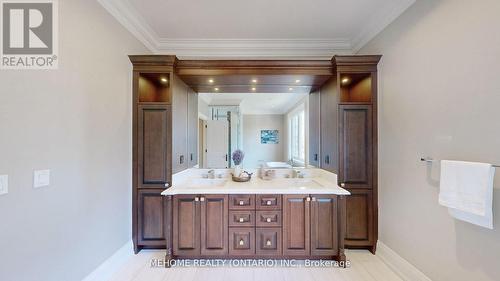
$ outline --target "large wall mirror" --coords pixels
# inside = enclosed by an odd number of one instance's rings
[[[262,69],[262,73],[252,67],[252,73],[240,73],[241,69],[235,70],[226,66],[212,69],[195,66],[191,68],[177,67],[181,70],[173,77],[173,173],[194,167],[208,169],[234,168],[238,163],[232,159],[232,154],[238,150],[244,152],[244,158],[240,166],[245,169],[254,169],[263,167],[273,169],[318,166],[320,162],[318,158],[319,152],[319,88],[332,77],[331,65],[327,61],[311,70],[302,66],[295,74],[292,68],[277,70]]]

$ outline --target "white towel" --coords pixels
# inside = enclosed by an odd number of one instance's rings
[[[493,182],[495,169],[491,164],[443,160],[441,163],[441,172],[439,202],[440,204],[449,208],[449,213],[454,217],[458,219],[491,229],[493,228],[492,208],[493,190]]]

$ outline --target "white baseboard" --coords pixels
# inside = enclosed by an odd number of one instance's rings
[[[114,273],[124,264],[129,257],[133,256],[133,244],[132,239],[119,249],[92,272],[86,277],[81,281],[105,281],[109,280]]]
[[[414,266],[407,261],[382,242],[378,241],[376,255],[392,270],[401,277],[404,281],[433,281]]]

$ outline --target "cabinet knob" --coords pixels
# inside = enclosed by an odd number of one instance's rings
[[[306,201],[308,202],[312,200],[311,199],[310,197],[306,197]]]
[[[266,220],[268,224],[269,223],[271,222],[271,218],[268,217]]]
[[[167,188],[171,187],[170,186],[170,184],[171,183],[167,182],[163,185]]]
[[[240,223],[243,223],[244,222],[244,218],[242,217],[240,217],[239,220]]]
[[[195,197],[194,199],[196,203],[197,202],[199,201],[199,197]]]
[[[242,238],[239,242],[239,245],[244,245],[245,244],[243,239]]]
[[[267,205],[271,205],[272,203],[269,199],[266,203]]]
[[[270,240],[267,240],[266,242],[266,246],[271,246],[272,244]]]
[[[244,201],[239,201],[239,205],[244,205]]]
[[[205,201],[205,199],[206,198],[202,197],[200,199],[201,202]]]

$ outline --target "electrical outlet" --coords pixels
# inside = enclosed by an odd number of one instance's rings
[[[34,179],[33,186],[34,188],[38,188],[48,186],[50,185],[50,170],[37,170],[35,171],[34,172]]]
[[[0,195],[3,195],[8,193],[8,175],[0,175]]]

